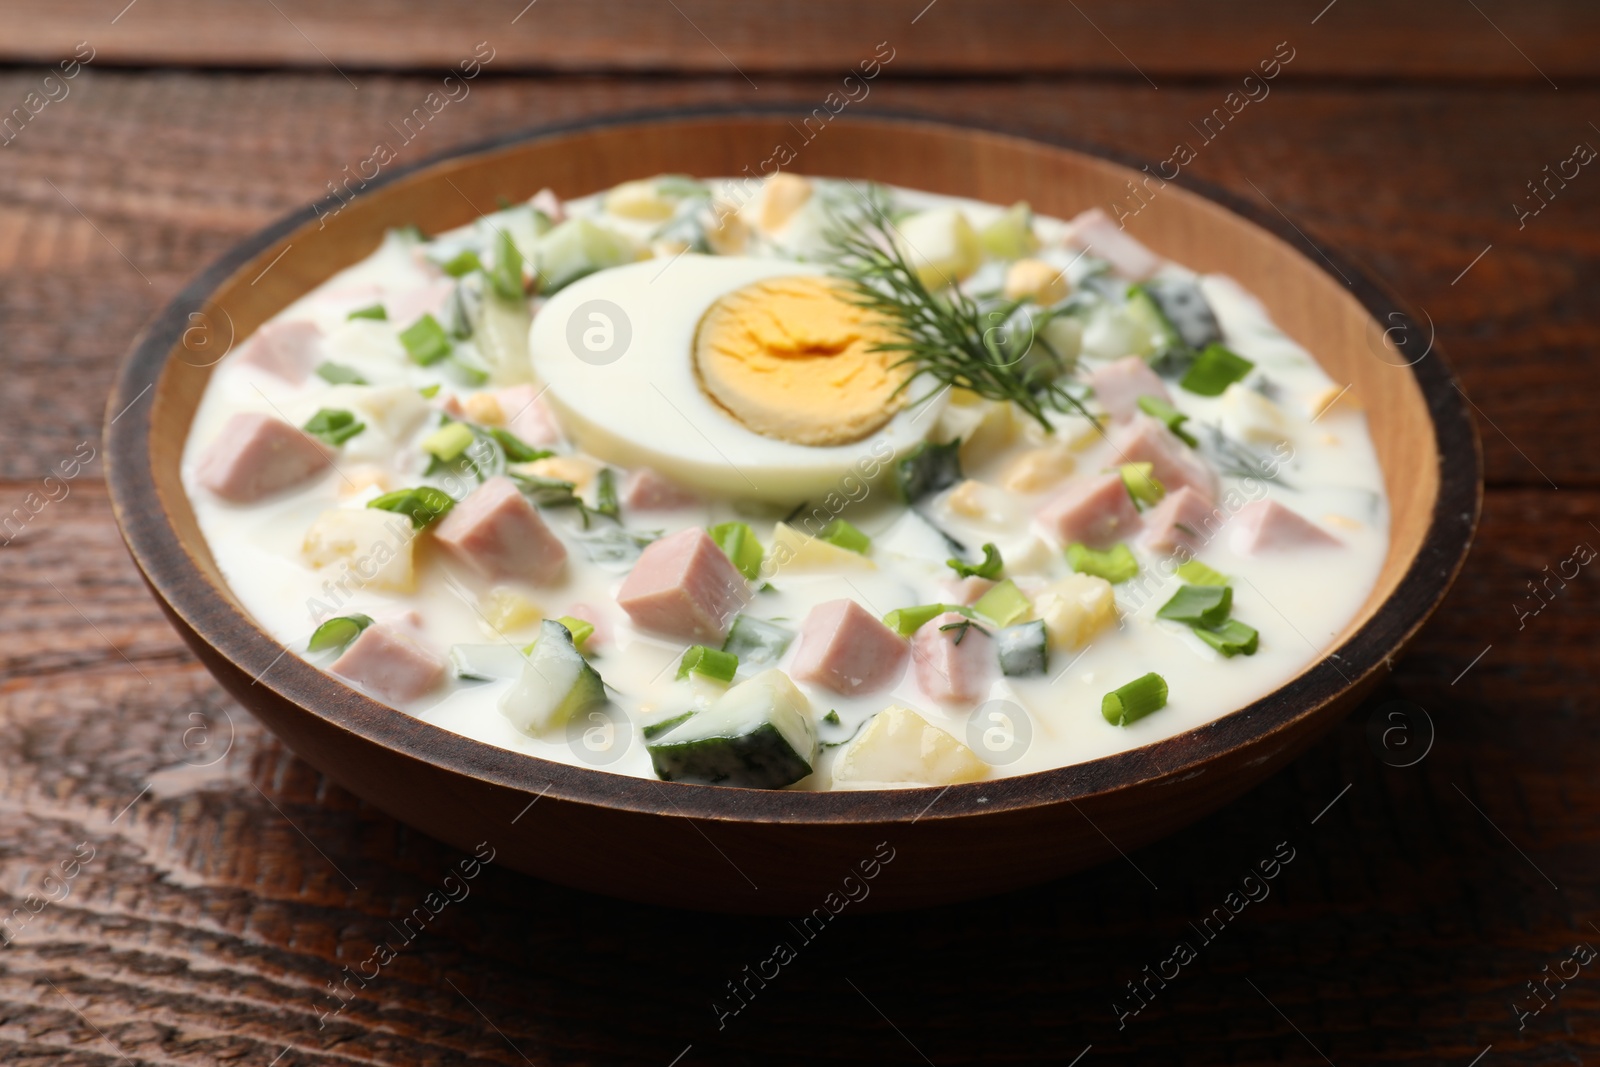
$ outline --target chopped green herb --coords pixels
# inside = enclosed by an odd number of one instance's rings
[[[474,441],[475,437],[470,426],[461,422],[449,422],[423,439],[421,443],[422,449],[439,460],[447,462],[458,458]]]
[[[1233,592],[1230,586],[1206,586],[1184,585],[1157,613],[1157,617],[1193,625],[1216,627],[1222,625],[1227,619],[1231,610]]]
[[[709,534],[745,578],[752,581],[759,577],[763,558],[763,549],[750,526],[742,522],[729,522],[710,527]]]
[[[524,257],[506,229],[497,229],[494,267],[486,272],[486,276],[495,293],[506,300],[523,300],[525,296],[523,276]]]
[[[782,656],[795,636],[794,631],[773,622],[741,614],[735,617],[723,646],[723,651],[736,655],[740,661],[748,665],[757,665],[775,662]]]
[[[730,683],[736,672],[739,661],[738,656],[728,652],[701,645],[693,645],[683,654],[676,677],[681,680],[693,673]]]
[[[1139,570],[1139,564],[1128,546],[1120,543],[1105,551],[1095,550],[1081,543],[1071,543],[1066,550],[1066,556],[1069,564],[1075,572],[1097,576],[1113,584],[1119,584],[1136,576]]]
[[[571,636],[574,646],[581,649],[584,643],[595,632],[595,625],[585,620],[569,615],[559,616],[556,621],[566,628]]]
[[[369,501],[367,507],[408,515],[415,529],[423,529],[447,513],[455,504],[454,499],[441,490],[426,485],[389,492]]]
[[[1188,420],[1188,416],[1163,400],[1149,395],[1138,397],[1137,403],[1140,410],[1163,422],[1171,432],[1192,448],[1198,446],[1198,440],[1181,427]]]
[[[954,622],[943,624],[938,628],[940,632],[952,631],[956,633],[952,644],[959,645],[966,636],[969,630],[974,629],[985,636],[992,636],[989,631],[980,626],[972,618],[964,618]]]
[[[1003,566],[1003,560],[995,543],[985,543],[982,547],[984,558],[979,564],[969,564],[957,558],[949,558],[945,564],[955,571],[956,575],[961,578],[976,577],[986,579],[998,579]]]
[[[966,606],[941,603],[914,606],[892,610],[883,617],[884,624],[902,636],[909,637],[923,625],[938,615],[948,612],[957,612],[970,617],[973,613],[973,609]]]
[[[1166,681],[1158,674],[1152,672],[1134,680],[1105,695],[1102,702],[1102,714],[1106,721],[1116,726],[1125,726],[1167,705],[1168,687]]]
[[[1257,630],[1237,620],[1229,619],[1217,627],[1192,626],[1194,634],[1229,659],[1237,654],[1254,655],[1259,645],[1259,634]]]
[[[347,366],[324,360],[315,370],[315,374],[332,384],[368,385],[368,381],[356,370]]]
[[[432,399],[437,395],[441,387],[441,383],[434,383],[419,388],[418,391],[421,396],[426,399]]]
[[[607,467],[599,471],[596,477],[596,498],[595,511],[614,520],[620,521],[620,508],[615,481],[616,473],[613,468]]]
[[[869,536],[844,519],[835,519],[822,529],[819,539],[858,554],[867,555],[870,551],[872,542]]]
[[[1002,627],[1008,626],[1024,617],[1032,609],[1032,604],[1011,579],[1005,579],[990,589],[972,605],[972,610]]]
[[[509,431],[498,427],[486,427],[481,431],[497,442],[504,450],[507,460],[515,463],[530,462],[550,457],[555,454],[552,450],[536,448],[528,444]]]
[[[943,444],[924,442],[917,445],[910,453],[896,461],[894,468],[894,483],[896,492],[903,503],[912,504],[959,481],[962,477],[959,452],[961,440],[957,439]]]
[[[337,649],[341,650],[352,642],[362,631],[374,622],[371,618],[361,613],[348,616],[331,618],[318,626],[311,636],[307,647],[309,652],[319,652]]]
[[[1225,586],[1229,584],[1229,578],[1199,560],[1189,560],[1180,565],[1175,573],[1190,585],[1199,586]]]
[[[436,363],[450,355],[453,347],[450,337],[436,319],[430,314],[424,314],[421,318],[401,332],[399,338],[413,362],[425,366]]]
[[[837,726],[843,724],[837,710],[830,710],[827,714],[822,717],[822,721],[828,724]]]
[[[482,269],[482,263],[475,250],[465,249],[459,253],[447,262],[441,265],[441,269],[448,275],[455,278],[460,278]]]
[[[1179,383],[1182,388],[1198,395],[1213,397],[1221,395],[1228,386],[1245,378],[1254,367],[1255,363],[1214,342],[1202,349],[1195,360]]]
[[[349,312],[346,320],[366,319],[384,321],[388,319],[386,308],[381,302]]]
[[[455,377],[464,385],[474,388],[480,387],[488,382],[489,378],[488,370],[469,359],[459,348],[451,353],[446,365],[455,373]]]
[[[1118,468],[1123,483],[1134,502],[1142,508],[1158,503],[1165,496],[1165,489],[1161,482],[1153,476],[1153,464],[1148,462],[1122,464]]]
[[[356,415],[348,410],[323,408],[317,411],[303,426],[305,432],[322,440],[331,446],[337,447],[365,430],[365,424],[357,420]]]

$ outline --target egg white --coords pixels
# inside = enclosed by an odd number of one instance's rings
[[[529,336],[534,375],[548,387],[544,394],[570,438],[584,451],[623,467],[648,466],[685,485],[707,492],[786,503],[819,498],[838,488],[848,475],[860,480],[887,469],[889,459],[917,445],[934,427],[943,396],[900,410],[883,429],[856,442],[837,446],[805,446],[763,436],[745,427],[702,392],[692,361],[696,327],[712,303],[723,294],[767,278],[825,273],[818,265],[766,258],[685,254],[670,262],[644,261],[599,272],[565,287],[537,312]],[[609,313],[592,301],[607,301],[622,311],[631,338],[626,348],[608,362],[583,348],[583,330],[606,325],[590,315]],[[914,400],[935,388],[918,381],[911,386]],[[620,336],[622,323],[609,323]]]

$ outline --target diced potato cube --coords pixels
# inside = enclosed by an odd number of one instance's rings
[[[876,564],[868,557],[811,536],[800,530],[781,522],[776,524],[768,551],[766,565],[773,573],[813,571],[856,571],[876,569]]]
[[[721,255],[735,255],[744,251],[749,241],[749,229],[734,207],[724,204],[717,204],[712,207],[710,219],[705,227],[705,234],[707,242],[715,253]]]
[[[964,390],[952,390],[951,401],[940,414],[934,437],[943,441],[961,438],[960,458],[965,469],[973,469],[996,457],[1013,443],[1018,431],[1012,403],[986,400]]]
[[[1075,468],[1075,459],[1069,448],[1058,445],[1047,445],[1020,453],[1007,465],[1000,484],[1009,491],[1020,493],[1038,493],[1052,487],[1071,475]]]
[[[1322,516],[1322,520],[1325,524],[1352,531],[1358,531],[1364,528],[1362,523],[1347,516],[1335,513],[1327,513]]]
[[[604,198],[605,211],[620,217],[645,221],[664,221],[672,216],[676,205],[674,199],[665,196],[659,191],[657,181],[652,178],[621,183],[609,191]]]
[[[504,420],[505,414],[496,396],[491,392],[481,392],[468,395],[460,401],[464,414],[469,420],[485,425],[500,425]]]
[[[1287,439],[1287,427],[1282,410],[1268,398],[1255,390],[1236,382],[1228,386],[1221,397],[1221,404],[1224,424],[1234,436],[1254,443],[1275,443]]]
[[[1049,307],[1065,299],[1070,294],[1070,285],[1059,267],[1038,259],[1019,259],[1011,264],[1005,275],[1003,295],[1012,300],[1030,298],[1039,305]]]
[[[323,512],[307,531],[302,546],[302,554],[309,564],[317,568],[337,566],[351,577],[350,589],[369,587],[409,593],[414,587],[413,548],[415,533],[407,518],[388,511],[365,508],[339,508]]]
[[[1343,410],[1359,411],[1360,407],[1351,387],[1334,385],[1318,392],[1312,397],[1307,406],[1308,414],[1313,420],[1319,418],[1333,408],[1337,407]]]
[[[576,454],[554,456],[513,466],[514,472],[529,474],[534,476],[572,482],[578,491],[584,489],[605,465],[591,456]]]
[[[764,233],[771,234],[783,228],[798,210],[805,204],[812,194],[811,182],[804,177],[780,171],[767,179],[758,209],[757,225]]]
[[[972,749],[947,732],[936,727],[915,711],[900,705],[890,705],[871,719],[856,737],[843,748],[834,764],[833,777],[838,781],[914,783],[933,785],[948,785],[979,780],[987,775],[989,768]]]
[[[928,289],[937,290],[963,280],[972,274],[982,262],[982,249],[976,233],[963,213],[956,208],[934,208],[909,217],[898,225],[904,253]]]
[[[1116,623],[1117,615],[1112,584],[1105,579],[1087,574],[1075,573],[1053,583],[1035,598],[1034,606],[1037,616],[1044,621],[1051,646],[1057,649],[1074,649],[1084,646],[1098,634]]]
[[[328,390],[318,400],[318,407],[355,409],[368,422],[395,439],[403,438],[418,428],[427,417],[431,409],[415,388],[407,386],[374,386],[340,385]]]
[[[338,482],[338,491],[341,498],[351,499],[364,495],[367,490],[375,488],[381,493],[393,488],[391,476],[383,467],[369,464],[347,466],[342,472],[343,476]]]
[[[1045,575],[1050,573],[1056,566],[1060,559],[1059,553],[1042,539],[1037,537],[1032,537],[1021,551],[1007,551],[1004,556],[1005,572],[1011,576],[1028,575]]]
[[[543,615],[539,606],[520,592],[508,587],[498,586],[489,590],[480,600],[480,609],[488,629],[497,634],[509,633],[536,625],[542,620]]]

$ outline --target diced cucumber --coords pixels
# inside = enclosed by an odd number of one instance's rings
[[[972,605],[973,611],[1000,626],[1007,626],[1031,612],[1032,604],[1011,579],[1007,578],[991,588]]]
[[[528,661],[520,649],[511,644],[502,642],[495,644],[458,644],[451,647],[449,653],[454,675],[458,678],[469,681],[487,681],[518,678]]]
[[[673,729],[695,714],[695,710],[688,710],[654,723],[643,726],[641,731],[643,736],[647,741],[659,736]]]
[[[722,650],[736,655],[742,665],[757,666],[778,662],[796,635],[793,630],[773,622],[741,614],[734,618]]]
[[[587,218],[577,217],[561,222],[539,240],[536,261],[540,278],[540,292],[548,295],[589,274],[633,261],[636,255],[632,244],[622,235],[598,225]]]
[[[1181,277],[1163,277],[1143,283],[1143,290],[1160,310],[1165,321],[1173,327],[1181,340],[1189,349],[1197,351],[1212,343],[1220,343],[1223,339],[1218,322],[1212,309],[1195,280]]]
[[[994,257],[1007,260],[1014,260],[1031,254],[1039,247],[1039,241],[1033,231],[1033,216],[1029,204],[1024,201],[1019,201],[1006,210],[1003,214],[979,231],[979,240],[985,252]]]
[[[1168,319],[1165,312],[1148,287],[1143,284],[1133,284],[1127,291],[1127,301],[1122,313],[1150,339],[1146,351],[1147,357],[1153,361],[1162,359],[1175,351],[1182,352],[1190,351],[1176,325]]]
[[[503,233],[510,238],[520,253],[525,257],[531,259],[540,240],[551,228],[550,220],[545,214],[525,202],[479,218],[475,225],[484,248],[496,249],[498,235]]]
[[[529,734],[542,735],[564,726],[572,717],[606,700],[602,678],[577,650],[568,629],[553,620],[541,622],[540,634],[527,656],[516,684],[500,701],[500,710],[518,728]]]
[[[893,472],[895,489],[903,503],[912,504],[961,480],[960,449],[961,440],[957,439],[942,444],[927,442],[919,443],[910,453],[896,461]]]
[[[656,774],[663,780],[758,788],[782,788],[810,775],[817,751],[817,739],[807,700],[783,672],[772,668],[730,689],[705,710],[698,712],[672,729],[650,740],[647,746]]]
[[[531,325],[531,316],[526,301],[518,299],[506,299],[490,289],[483,293],[472,332],[482,363],[487,367],[491,381],[497,385],[511,385],[531,381],[533,376],[528,346],[528,336]]]
[[[997,651],[1002,673],[1008,676],[1022,676],[1043,674],[1047,672],[1049,659],[1047,630],[1043,621],[1034,620],[1003,629],[996,636]]]

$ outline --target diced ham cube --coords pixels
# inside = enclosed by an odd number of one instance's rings
[[[818,685],[844,695],[856,695],[883,688],[897,681],[903,672],[909,647],[906,641],[854,601],[847,598],[819,604],[810,611],[802,627],[798,648],[789,673],[795,680]]]
[[[399,328],[404,329],[416,322],[425,314],[433,315],[436,319],[440,317],[456,285],[455,279],[442,277],[385,297],[383,301],[389,321]]]
[[[510,478],[498,476],[488,479],[454,507],[435,528],[434,539],[452,555],[487,578],[521,578],[537,584],[548,584],[560,576],[566,563],[566,548]]]
[[[498,389],[493,394],[501,413],[501,421],[510,432],[528,444],[542,447],[557,443],[561,438],[559,426],[542,397],[545,388],[527,384]]]
[[[647,546],[617,593],[617,602],[639,628],[689,640],[721,642],[736,615],[750,597],[749,584],[703,528],[688,527]]]
[[[569,605],[565,614],[589,623],[594,627],[594,631],[586,641],[586,647],[591,648],[608,643],[612,640],[612,630],[604,612],[592,605],[580,602]]]
[[[538,191],[530,200],[531,206],[546,215],[552,224],[558,224],[566,219],[566,212],[560,199],[551,188],[546,187]]]
[[[975,576],[969,576],[964,578],[951,578],[944,581],[943,585],[950,595],[951,602],[969,605],[973,603],[997,583],[993,580]]]
[[[1108,261],[1118,273],[1134,281],[1143,281],[1156,274],[1164,260],[1130,235],[1099,208],[1091,208],[1074,217],[1068,224],[1068,240],[1080,247],[1087,249],[1090,254]]]
[[[1105,412],[1118,419],[1127,418],[1139,413],[1138,400],[1140,396],[1151,396],[1167,403],[1171,403],[1171,397],[1162,381],[1141,356],[1130,355],[1096,368],[1090,375],[1089,380],[1099,405]]]
[[[321,442],[289,424],[266,414],[245,412],[233,415],[207,451],[196,472],[198,482],[219,497],[237,503],[249,503],[301,483],[328,468],[332,461],[332,451]]]
[[[993,641],[978,624],[955,612],[946,612],[937,616],[918,629],[911,642],[911,650],[917,684],[928,696],[941,703],[972,703],[986,693],[997,661]]]
[[[307,320],[269,321],[259,329],[238,357],[240,361],[260,368],[291,384],[301,384],[323,360],[321,345],[322,332],[316,324]]]
[[[1264,551],[1304,548],[1335,547],[1343,544],[1338,539],[1289,508],[1273,500],[1260,500],[1244,505],[1235,515],[1231,523],[1230,543],[1233,550],[1243,555],[1254,555]]]
[[[1037,513],[1038,522],[1063,543],[1082,542],[1091,547],[1102,548],[1127,538],[1137,532],[1140,526],[1140,517],[1120,475],[1113,472],[1077,482],[1047,502]]]
[[[1192,488],[1185,486],[1169,494],[1143,515],[1144,531],[1140,539],[1142,544],[1156,551],[1170,551],[1181,546],[1196,552],[1215,537],[1226,518],[1211,500]]]
[[[668,510],[691,506],[699,502],[699,498],[689,490],[650,468],[638,468],[628,474],[621,491],[620,502],[624,509],[645,511],[656,510]]]
[[[1209,499],[1217,498],[1219,485],[1217,475],[1204,460],[1157,419],[1141,414],[1132,418],[1112,437],[1111,443],[1120,463],[1149,462],[1153,467],[1153,475],[1169,493],[1185,486],[1191,487]]]
[[[381,699],[393,702],[405,702],[417,699],[436,688],[444,679],[446,668],[444,661],[397,626],[375,622],[362,631],[328,669],[333,673],[356,683]]]

